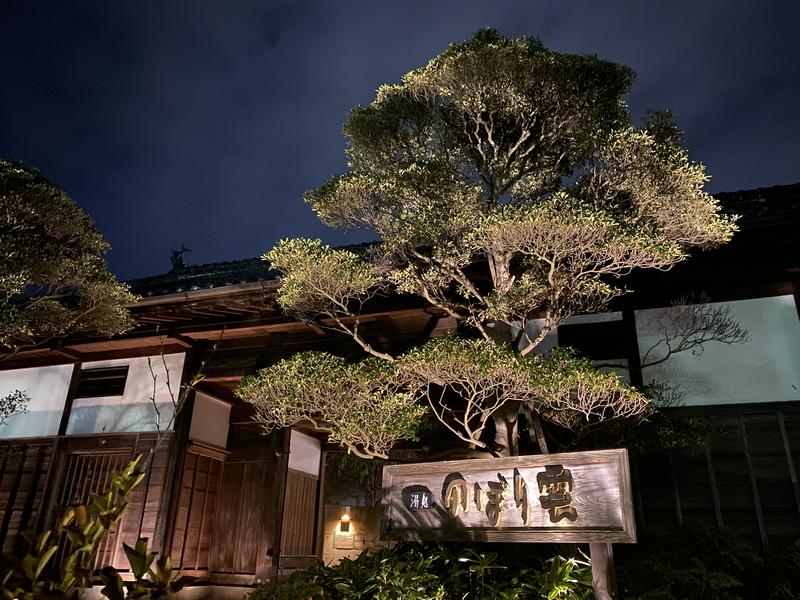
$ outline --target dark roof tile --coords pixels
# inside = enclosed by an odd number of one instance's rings
[[[773,225],[784,224],[800,223],[800,183],[791,184],[731,192],[723,192],[714,195],[720,202],[725,213],[742,215],[739,224],[742,229],[746,229]]]

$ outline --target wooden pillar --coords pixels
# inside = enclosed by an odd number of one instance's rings
[[[684,523],[681,500],[678,485],[678,481],[674,464],[673,453],[670,449],[668,453],[669,472],[671,480],[671,485],[676,521],[677,525],[682,528]]]
[[[174,434],[170,436],[168,450],[170,459],[167,463],[164,491],[161,502],[163,516],[158,517],[154,538],[161,540],[162,553],[167,554],[171,552],[173,545],[173,538],[178,512],[178,503],[183,482],[183,476],[189,443],[189,433],[194,405],[195,389],[189,389],[183,404],[175,415],[173,423]],[[187,350],[185,355],[183,369],[179,382],[179,390],[189,383],[194,375],[202,371],[201,351],[197,349]],[[158,449],[160,439],[154,445],[154,451]]]
[[[633,387],[640,388],[643,386],[643,373],[641,363],[635,317],[634,309],[626,309],[622,311],[622,318],[627,348],[628,371],[629,371],[630,382]]]
[[[277,474],[275,478],[278,501],[276,505],[275,524],[275,531],[273,539],[273,546],[271,549],[272,562],[271,577],[279,577],[282,571],[282,567],[281,563],[283,542],[282,538],[285,506],[286,494],[286,486],[288,475],[288,470],[289,456],[291,441],[291,429],[284,429],[279,432],[280,436],[278,440],[282,445],[281,453],[278,462]]]
[[[62,436],[66,434],[66,432],[73,403],[80,380],[81,363],[77,361],[74,365],[67,394],[57,435]]]
[[[756,518],[762,543],[762,547],[765,552],[769,552],[769,544],[763,514],[755,471],[753,467],[749,443],[744,419],[740,414],[739,419],[741,439],[746,460],[747,472],[749,478]]]
[[[782,439],[786,460],[788,470],[794,494],[796,507],[799,515],[800,513],[800,487],[795,467],[791,448],[785,422],[784,416],[782,412],[778,412],[777,417]]]
[[[616,597],[616,584],[613,557],[613,551],[611,543],[591,543],[589,545],[592,568],[592,581],[596,600],[611,600]]]
[[[720,530],[724,529],[724,522],[721,507],[721,502],[717,485],[715,472],[712,457],[711,450],[709,446],[708,440],[706,440],[705,447],[705,452],[706,462],[714,507],[716,521],[718,529]]]
[[[326,471],[327,453],[324,449],[321,451],[317,498],[316,525],[314,549],[317,559],[323,563],[324,547],[325,525],[325,481]]]

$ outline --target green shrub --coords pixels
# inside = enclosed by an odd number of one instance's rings
[[[538,599],[559,600],[588,600],[594,597],[591,585],[591,565],[585,556],[565,558],[575,550],[567,546],[555,557],[546,556],[554,547],[546,545],[460,544],[425,544],[405,543],[373,554],[363,553],[355,559],[346,559],[335,565],[317,567],[292,574],[288,581],[267,583],[254,589],[248,600],[523,600]],[[616,546],[619,598],[623,600],[792,600],[800,598],[800,541],[764,556],[743,539],[721,533],[696,530],[661,536],[643,536],[638,545]]]
[[[742,538],[719,532],[696,529],[655,536],[642,536],[637,546],[617,547],[617,566],[620,597],[626,600],[789,600],[800,598],[800,540],[785,548],[776,548],[769,554],[763,554]]]
[[[325,594],[322,589],[314,580],[315,569],[295,572],[287,580],[276,582],[268,582],[255,587],[248,596],[248,600],[311,600],[319,598],[332,598]]]
[[[354,559],[345,559],[332,566],[319,565],[309,570],[294,573],[287,581],[266,583],[254,589],[248,600],[519,600],[545,598],[552,600],[579,600],[591,598],[591,575],[588,561],[561,557],[543,558],[540,548],[509,546],[494,546],[490,552],[480,545],[450,544],[420,544],[409,543],[371,554],[365,552]]]

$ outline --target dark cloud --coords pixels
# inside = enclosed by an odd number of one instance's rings
[[[0,23],[0,53],[3,57],[3,92],[0,96],[0,154],[34,165],[63,187],[92,215],[113,246],[111,266],[124,279],[168,269],[169,249],[183,242],[192,249],[190,263],[234,259],[260,254],[283,236],[320,236],[333,243],[359,241],[364,235],[326,230],[301,201],[302,193],[345,167],[341,125],[352,105],[369,102],[379,84],[395,81],[404,73],[482,26],[494,26],[509,35],[533,35],[558,52],[591,53],[627,64],[639,73],[629,104],[637,116],[647,108],[670,107],[686,133],[692,155],[709,166],[712,192],[799,181],[800,125],[796,107],[800,104],[800,43],[796,34],[800,5],[786,1],[555,2],[545,0],[356,2],[302,1],[268,2],[131,2],[33,3],[11,0]]]

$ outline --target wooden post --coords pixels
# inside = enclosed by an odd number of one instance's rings
[[[596,600],[611,600],[616,597],[616,584],[613,559],[613,552],[611,543],[591,543],[589,544],[592,567],[592,581]]]

